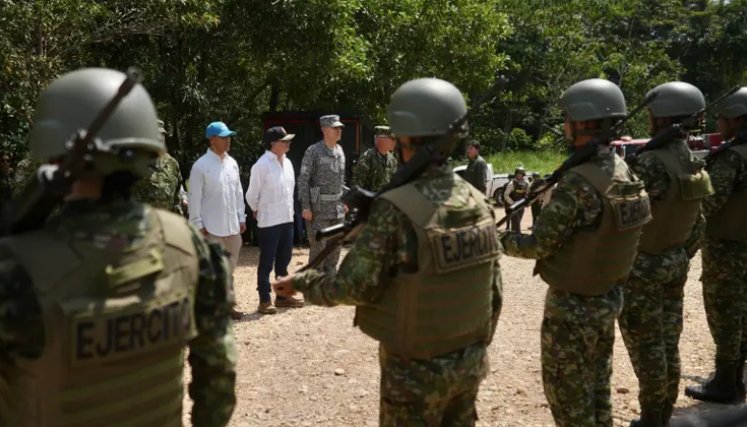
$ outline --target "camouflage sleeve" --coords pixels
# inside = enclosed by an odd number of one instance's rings
[[[32,286],[31,279],[22,266],[9,256],[1,253],[0,258],[0,359],[7,357],[20,356],[26,358],[36,358],[40,356],[45,342],[45,334],[40,306]]]
[[[370,221],[360,234],[342,263],[336,276],[328,276],[312,270],[294,277],[293,282],[294,288],[302,292],[307,302],[317,305],[334,306],[339,304],[360,305],[377,302],[387,283],[387,278],[395,273],[395,268],[417,268],[417,238],[410,222],[405,215],[386,200],[377,199],[374,203],[369,217]]]
[[[314,145],[312,145],[306,150],[302,160],[301,169],[297,180],[298,196],[300,202],[303,210],[310,210],[311,208],[310,183],[311,175],[315,162],[313,149]]]
[[[192,229],[193,238],[200,260],[200,274],[195,301],[195,318],[198,334],[190,343],[189,363],[192,368],[192,381],[189,386],[189,394],[194,402],[191,416],[193,427],[221,427],[227,425],[235,406],[236,354],[232,329],[230,291],[230,279],[228,262],[222,249],[216,245],[209,245]]]
[[[501,233],[501,241],[507,254],[520,258],[539,259],[547,258],[556,252],[573,233],[578,228],[591,226],[595,224],[603,209],[602,200],[593,187],[577,174],[567,173],[553,191],[550,201],[543,209],[533,228],[533,234],[529,235],[517,233]]]
[[[491,327],[490,342],[493,339],[501,312],[503,299],[502,292],[502,276],[499,262],[497,259],[494,264],[492,290],[492,299],[491,303],[492,311]]]
[[[351,181],[351,186],[358,186],[365,189],[371,189],[367,187],[366,178],[369,174],[370,166],[369,161],[368,150],[359,157],[358,161],[353,170]]]
[[[166,162],[168,165],[168,169],[169,179],[172,184],[172,204],[171,211],[180,215],[182,214],[181,207],[181,184],[182,178],[179,164],[176,159],[168,155]]]
[[[741,160],[736,153],[731,153],[727,151],[719,155],[716,160],[707,168],[715,194],[707,198],[703,203],[703,212],[706,219],[718,212],[724,205],[731,196]]]
[[[644,154],[631,164],[631,168],[634,172],[644,183],[647,192],[651,200],[662,200],[666,195],[670,185],[670,178],[663,164],[656,157]]]
[[[705,231],[706,225],[705,219],[702,213],[703,209],[701,206],[694,225],[690,235],[686,242],[684,243],[684,247],[687,253],[689,258],[692,258],[699,249],[700,249],[702,237]]]

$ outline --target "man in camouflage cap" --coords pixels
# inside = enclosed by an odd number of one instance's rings
[[[544,390],[557,427],[612,427],[610,382],[615,320],[623,305],[622,287],[632,266],[642,227],[650,218],[650,207],[643,185],[608,145],[609,140],[601,141],[589,160],[571,169],[562,176],[549,202],[542,211],[531,235],[508,232],[500,237],[506,252],[513,256],[537,260],[536,271],[548,285],[541,331],[541,358]],[[608,128],[613,122],[627,114],[625,101],[621,91],[614,83],[601,79],[591,79],[578,82],[565,91],[560,100],[561,108],[565,111],[564,134],[576,150],[583,147]]]
[[[389,126],[375,126],[374,147],[370,148],[359,157],[357,164],[353,170],[352,180],[351,185],[355,185],[367,190],[378,192],[388,183],[396,171],[398,164],[397,160],[392,152],[395,144],[394,137]]]
[[[387,192],[373,202],[370,216],[335,277],[311,271],[275,283],[276,292],[292,295],[295,290],[303,292],[308,303],[329,306],[347,304],[356,306],[356,323],[363,332],[380,342],[379,355],[381,371],[380,394],[380,426],[474,426],[477,415],[475,401],[480,383],[488,372],[487,346],[493,337],[502,304],[501,277],[498,261],[500,249],[495,232],[494,213],[486,197],[448,169],[446,161],[458,138],[441,139],[452,123],[466,114],[466,104],[459,90],[448,82],[437,79],[416,79],[403,84],[391,97],[389,119],[397,138],[404,168],[430,144],[437,145],[429,165],[414,181]],[[468,251],[464,241],[472,242]]]
[[[230,316],[228,265],[221,249],[210,245],[180,216],[129,200],[133,182],[149,173],[148,162],[166,149],[159,137],[153,103],[143,86],[137,85],[125,96],[97,134],[99,150],[87,155],[83,172],[77,176],[61,210],[38,229],[0,239],[0,426],[118,425],[149,426],[182,425],[184,347],[188,345],[192,377],[188,392],[194,401],[190,417],[194,426],[226,426],[235,405],[235,353]],[[104,69],[83,69],[63,75],[42,92],[30,136],[31,158],[44,163],[68,157],[67,141],[74,132],[87,127],[115,94],[126,77],[122,72]]]
[[[168,152],[164,152],[151,164],[151,174],[143,179],[139,180],[133,189],[133,200],[149,204],[154,207],[170,211],[181,214],[182,197],[180,191],[182,178],[178,162]],[[165,145],[165,137],[167,133],[162,120],[158,120],[159,134]]]
[[[306,221],[306,228],[310,246],[309,258],[313,259],[321,252],[326,243],[316,240],[316,231],[342,222],[345,212],[341,199],[345,177],[345,157],[342,147],[338,144],[342,135],[343,124],[338,115],[325,115],[320,118],[320,123],[323,139],[307,148],[303,158],[300,172],[297,180],[298,194],[302,207],[302,216]],[[338,248],[319,265],[318,270],[334,274],[341,250]]]
[[[747,87],[743,87],[717,105],[718,119],[718,130],[729,144],[712,156],[706,169],[710,175],[715,193],[704,201],[703,206],[707,224],[702,251],[702,281],[705,310],[710,331],[716,345],[715,372],[714,377],[701,386],[688,386],[684,394],[699,400],[723,403],[730,403],[745,400],[745,386],[743,380],[744,363],[747,356],[747,188]]]

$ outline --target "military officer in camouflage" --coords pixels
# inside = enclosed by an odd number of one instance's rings
[[[168,152],[164,152],[151,164],[151,174],[137,182],[133,188],[132,199],[139,202],[149,204],[154,207],[182,214],[181,207],[181,202],[182,198],[180,194],[181,182],[181,174],[178,162]],[[166,132],[163,121],[158,120],[159,132],[164,145]]]
[[[475,140],[467,142],[466,155],[468,159],[468,163],[464,173],[464,179],[471,184],[481,192],[486,193],[486,185],[488,178],[488,169],[487,164],[484,159],[479,153],[480,147],[480,143]]]
[[[502,234],[501,240],[508,255],[538,260],[535,270],[548,285],[541,331],[541,359],[544,390],[557,427],[612,427],[610,391],[611,362],[614,339],[614,322],[622,309],[622,287],[632,266],[643,224],[650,219],[650,207],[643,185],[608,145],[608,141],[600,141],[596,151],[587,162],[570,169],[560,180],[548,204],[543,208],[531,235],[509,232]],[[565,91],[560,100],[561,108],[565,111],[564,134],[575,148],[583,147],[611,125],[613,121],[626,115],[626,104],[621,90],[614,83],[601,79],[591,79],[578,82]]]
[[[106,151],[93,153],[83,174],[77,177],[60,212],[36,230],[0,239],[0,426],[124,425],[149,426],[181,425],[182,415],[184,346],[188,345],[193,378],[188,390],[194,402],[191,417],[193,426],[226,426],[234,408],[235,358],[228,291],[227,261],[220,249],[209,245],[182,217],[128,199],[133,182],[148,173],[148,163],[165,148],[159,137],[154,107],[146,90],[137,84],[119,105],[97,135]],[[122,72],[104,69],[84,69],[61,76],[42,93],[30,137],[30,153],[35,160],[57,162],[67,155],[66,142],[75,131],[86,128],[126,79]]]
[[[342,148],[339,144],[344,126],[338,115],[327,115],[320,118],[320,123],[323,136],[322,140],[310,146],[306,151],[303,158],[300,172],[297,180],[298,194],[302,207],[302,216],[306,221],[306,228],[310,245],[309,259],[313,259],[321,252],[326,243],[316,240],[316,231],[342,222],[345,212],[341,199],[345,177],[345,156]],[[334,273],[339,259],[340,249],[338,248],[318,267],[319,271]]]
[[[34,160],[27,154],[27,156],[20,160],[16,165],[13,175],[12,192],[14,197],[18,197],[28,185],[29,185],[36,175],[37,171],[41,165],[38,161]]]
[[[654,92],[659,93],[648,106],[649,126],[652,136],[661,138],[673,125],[681,124],[680,132],[658,148],[646,151],[631,161],[631,168],[644,183],[650,198],[653,220],[645,226],[639,243],[637,256],[627,284],[623,288],[624,304],[619,324],[639,385],[640,420],[634,421],[630,426],[649,427],[661,427],[668,423],[679,393],[680,363],[678,346],[683,324],[683,299],[690,259],[698,249],[700,234],[705,224],[701,211],[701,200],[713,193],[708,173],[704,170],[705,162],[695,159],[687,144],[690,130],[681,123],[705,108],[705,100],[699,89],[685,82],[668,82],[654,88],[647,96]]]
[[[716,345],[715,372],[713,378],[701,386],[686,387],[685,394],[698,400],[727,403],[745,400],[745,388],[743,380],[744,363],[747,356],[747,258],[747,87],[743,87],[717,105],[718,129],[725,140],[730,140],[730,147],[717,153],[707,165],[715,193],[704,201],[703,207],[707,225],[702,249],[702,281],[705,310],[710,331]]]
[[[456,138],[443,142],[440,137],[448,131],[449,125],[466,114],[466,104],[459,90],[448,82],[437,79],[416,79],[403,84],[391,97],[389,117],[404,165],[428,144],[440,144],[430,167],[412,182],[387,192],[373,202],[369,219],[334,277],[313,271],[290,277],[274,284],[276,291],[290,296],[297,290],[303,292],[307,302],[327,306],[346,304],[357,306],[355,322],[363,332],[380,342],[379,353],[381,372],[380,395],[380,426],[474,426],[476,418],[475,401],[480,383],[488,372],[487,347],[493,336],[502,304],[501,276],[498,262],[500,248],[495,231],[495,217],[486,197],[452,172],[446,165],[446,159],[454,147]]]
[[[389,126],[375,126],[375,146],[367,150],[360,156],[356,165],[353,170],[351,185],[356,185],[364,189],[376,192],[380,191],[390,180],[396,171],[398,162],[392,152],[394,148],[395,141]]]

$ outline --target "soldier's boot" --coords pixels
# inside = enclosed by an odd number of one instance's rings
[[[685,395],[698,400],[719,403],[734,403],[739,400],[739,396],[736,377],[738,364],[731,362],[716,361],[716,370],[712,378],[703,385],[686,387],[685,391]]]
[[[744,379],[744,374],[745,360],[741,359],[737,366],[736,377],[736,381],[737,393],[739,401],[745,401],[746,393]]]
[[[665,403],[663,408],[661,412],[662,416],[662,426],[668,426],[674,410],[674,404],[672,403],[667,403],[669,402]]]
[[[647,405],[643,405],[641,409],[640,419],[634,420],[630,422],[630,427],[663,427],[664,425],[662,422],[662,412],[661,408],[657,407],[650,407]]]

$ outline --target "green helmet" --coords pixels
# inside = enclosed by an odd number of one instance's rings
[[[584,121],[611,118],[623,118],[627,115],[626,104],[623,94],[619,87],[608,80],[595,78],[578,82],[569,87],[561,96],[560,105],[571,121]]]
[[[747,115],[747,87],[740,87],[737,91],[720,102],[718,104],[716,108],[719,115],[728,118],[734,118]]]
[[[522,166],[517,166],[515,170],[514,175],[518,175],[520,174],[525,176],[526,174],[525,168]]]
[[[406,82],[392,94],[388,112],[389,122],[393,133],[400,136],[422,137],[443,135],[447,132],[451,124],[464,116],[467,112],[467,107],[461,92],[452,84],[444,80],[433,78],[421,78]]]
[[[126,76],[119,71],[97,68],[76,70],[64,75],[50,84],[41,94],[30,136],[30,150],[33,160],[48,161],[66,154],[68,143],[77,131],[86,129],[109,101],[114,97]],[[94,168],[105,175],[124,169],[140,175],[148,174],[148,165],[152,158],[166,150],[160,136],[155,109],[147,91],[139,83],[122,100],[96,136],[98,148],[103,149],[93,157]]]
[[[690,116],[697,113],[705,108],[705,100],[701,91],[693,85],[685,82],[675,81],[659,85],[647,93],[647,97],[653,93],[658,91],[658,94],[648,106],[653,117],[675,117]]]

